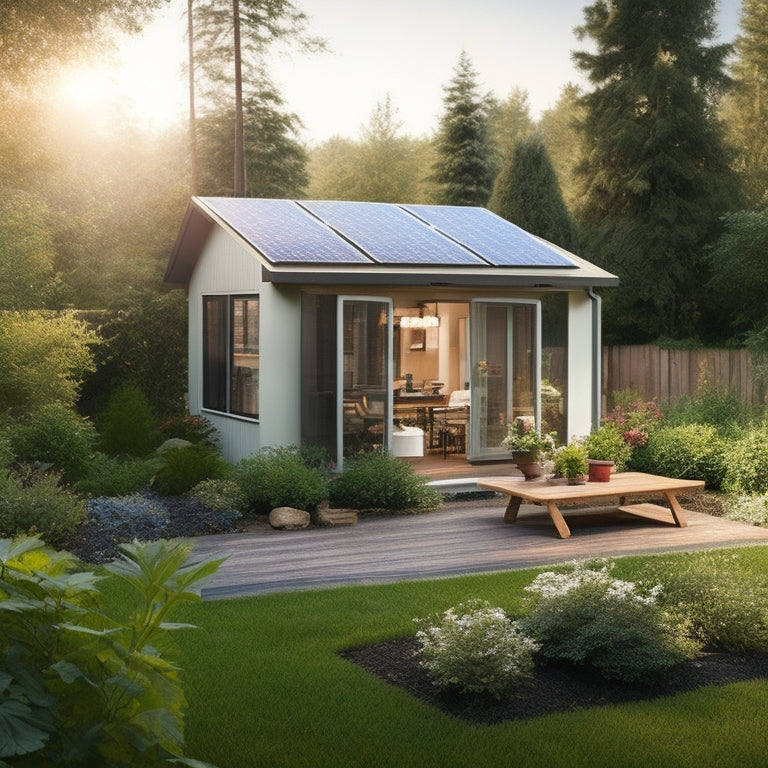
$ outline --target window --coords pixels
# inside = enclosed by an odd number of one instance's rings
[[[259,351],[259,299],[255,296],[203,296],[203,408],[254,418],[258,417]]]

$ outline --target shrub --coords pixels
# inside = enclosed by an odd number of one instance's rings
[[[587,436],[584,442],[589,459],[605,461],[613,461],[617,471],[623,471],[629,462],[633,450],[623,437],[621,429],[614,423],[606,422],[596,431]]]
[[[21,758],[24,764],[45,768],[56,765],[142,766],[149,768],[167,765],[170,758],[184,759],[183,718],[186,703],[179,669],[167,652],[169,633],[188,626],[167,621],[179,602],[199,599],[201,582],[217,570],[220,560],[192,560],[189,547],[178,542],[124,545],[121,559],[106,566],[109,573],[136,594],[136,611],[127,618],[106,616],[101,606],[98,578],[93,572],[76,572],[73,556],[49,551],[38,539],[1,540],[0,545],[0,608],[6,603],[0,640],[0,658],[4,659],[0,689],[0,723],[5,724],[0,742],[0,758]]]
[[[159,426],[159,431],[162,441],[174,438],[182,439],[192,443],[205,443],[216,446],[219,442],[217,428],[207,419],[198,415],[173,416],[165,421]]]
[[[768,496],[764,495],[749,495],[736,497],[731,503],[730,507],[723,516],[729,519],[761,527],[768,527]]]
[[[709,386],[697,392],[693,397],[681,396],[664,408],[665,424],[672,426],[694,423],[710,425],[715,427],[721,435],[733,435],[739,432],[744,424],[749,424],[755,415],[751,406],[732,393],[727,394],[716,391]]]
[[[609,563],[597,567],[584,563],[577,563],[563,572],[548,571],[540,574],[527,588],[530,612],[522,621],[523,630],[540,644],[540,653],[543,657],[595,668],[606,678],[627,682],[644,682],[650,684],[661,674],[683,660],[694,656],[698,648],[661,608],[657,601],[660,586],[643,591],[636,584],[613,578],[610,573],[613,565]]]
[[[96,436],[95,429],[89,420],[80,416],[69,407],[58,403],[53,403],[45,406],[31,415],[16,423],[11,430],[11,442],[16,458],[22,463],[37,463],[50,465],[56,470],[62,472],[66,481],[74,481],[81,477],[93,452]]]
[[[85,495],[94,497],[101,496],[124,496],[133,494],[149,487],[156,468],[155,464],[150,460],[133,457],[116,457],[97,452],[90,460],[81,478],[75,485],[77,491]]]
[[[723,490],[736,494],[760,494],[768,492],[768,425],[764,425],[747,430],[740,438],[729,442],[727,457],[727,464],[722,485]]]
[[[201,481],[190,491],[189,496],[212,510],[218,511],[241,510],[245,508],[245,500],[242,490],[236,481],[230,477],[221,479],[209,479]]]
[[[246,511],[255,514],[268,514],[274,507],[287,506],[310,511],[328,496],[328,483],[326,473],[319,469],[307,466],[301,450],[295,446],[265,448],[239,462],[235,469],[235,478],[243,494]]]
[[[442,500],[440,493],[428,485],[426,476],[415,475],[412,467],[407,463],[391,455],[384,450],[379,449],[355,455],[346,460],[344,471],[330,483],[330,499],[334,505],[369,510],[401,511],[406,510],[425,510],[438,507]]]
[[[124,383],[111,394],[107,408],[100,416],[98,421],[100,435],[99,446],[105,453],[115,456],[124,455],[143,457],[149,454],[161,442],[157,432],[158,420],[142,390],[133,383]]]
[[[158,452],[158,467],[153,480],[153,486],[160,494],[175,496],[186,493],[203,480],[223,477],[231,468],[221,457],[217,448],[202,443],[189,446],[171,447]]]
[[[725,444],[713,426],[699,424],[689,424],[673,427],[665,427],[654,431],[649,437],[647,444],[633,452],[632,469],[675,478],[704,480],[707,487],[716,489],[721,487],[726,470],[724,459]]]
[[[768,578],[738,569],[738,555],[719,552],[680,556],[669,564],[662,560],[648,570],[649,578],[662,578],[664,587],[659,599],[661,604],[689,625],[691,635],[708,650],[733,653],[748,652],[768,653]]]
[[[14,416],[32,413],[51,403],[74,406],[83,377],[94,368],[91,347],[96,341],[96,335],[70,313],[59,314],[48,312],[2,312],[0,319],[0,413],[11,412]]]
[[[59,484],[60,477],[54,473],[42,473],[29,468],[21,468],[30,470],[21,474],[4,472],[0,478],[0,536],[11,537],[19,535],[39,535],[50,547],[61,548],[68,546],[80,524],[86,517],[86,506],[84,501],[65,487]]]
[[[633,448],[645,445],[651,433],[658,428],[663,415],[654,401],[645,401],[630,390],[626,390],[619,392],[614,392],[612,396],[614,404],[612,410],[605,418],[605,422],[614,425],[619,428],[626,442]]]
[[[533,668],[533,654],[537,647],[536,643],[522,632],[517,622],[512,621],[501,608],[492,607],[489,603],[478,599],[467,601],[445,611],[440,618],[415,619],[420,628],[416,634],[420,647],[418,653],[420,665],[427,671],[435,686],[442,688],[456,688],[460,693],[489,694],[498,699],[511,692],[517,682],[531,675]]]

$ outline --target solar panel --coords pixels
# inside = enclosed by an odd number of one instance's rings
[[[204,203],[225,220],[269,261],[274,264],[320,263],[325,264],[371,264],[370,260],[356,248],[304,210],[295,201],[276,199],[231,198],[201,198]]]
[[[302,201],[302,205],[368,254],[376,261],[383,264],[450,266],[478,266],[487,263],[442,234],[427,226],[397,206],[382,203],[332,201]]]
[[[576,264],[551,245],[543,242],[521,228],[483,208],[456,206],[405,205],[401,206],[437,230],[482,256],[489,263],[494,266],[527,267],[557,267],[576,268]]]

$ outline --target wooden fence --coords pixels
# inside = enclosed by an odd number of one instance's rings
[[[613,392],[629,389],[645,398],[662,404],[683,395],[693,396],[701,386],[706,384],[720,392],[737,394],[743,401],[764,406],[766,393],[754,376],[752,359],[747,349],[715,349],[669,350],[650,345],[604,347],[602,365],[602,389],[604,410],[610,396]]]

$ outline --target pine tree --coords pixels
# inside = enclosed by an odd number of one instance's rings
[[[764,0],[742,0],[741,32],[736,41],[737,56],[732,67],[734,87],[723,114],[728,130],[728,138],[736,149],[735,167],[742,180],[747,205],[757,210],[768,206],[768,6]]]
[[[580,214],[586,240],[588,258],[620,275],[621,286],[605,295],[606,337],[631,343],[651,340],[661,335],[680,338],[698,335],[703,308],[699,305],[702,286],[707,277],[703,253],[706,245],[716,237],[722,214],[736,203],[735,181],[715,113],[718,96],[728,81],[723,66],[730,46],[705,46],[715,33],[715,0],[599,0],[585,9],[585,24],[577,30],[580,38],[591,37],[596,52],[577,52],[573,58],[595,87],[582,98],[586,113],[583,126],[586,145],[581,173],[585,183]]]
[[[490,96],[482,97],[479,93],[476,74],[466,52],[462,52],[452,80],[444,90],[444,112],[441,118],[436,143],[437,158],[433,171],[433,180],[438,186],[438,203],[454,205],[485,205],[489,199],[497,170],[495,149],[490,132],[490,114],[494,105]]]
[[[556,175],[540,134],[535,133],[519,141],[512,156],[506,160],[496,180],[489,204],[491,210],[513,223],[532,233],[569,250],[575,250],[575,237],[573,225],[562,196]]]

